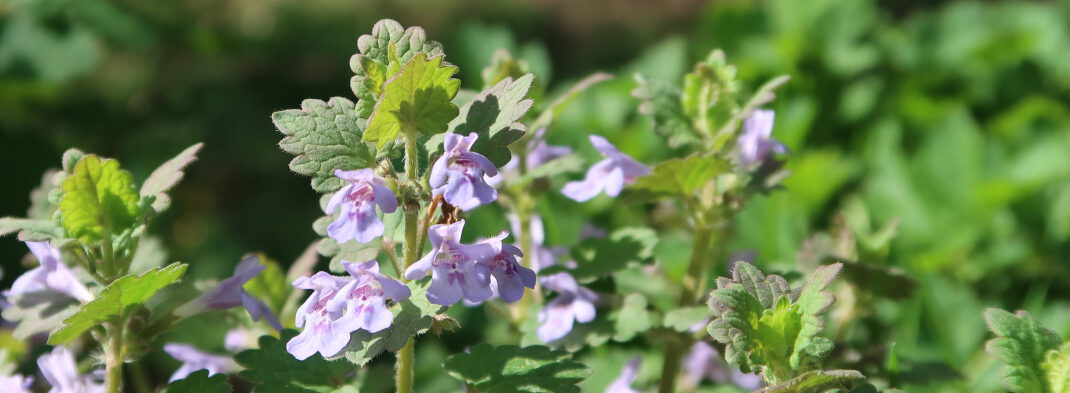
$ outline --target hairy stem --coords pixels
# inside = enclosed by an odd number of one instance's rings
[[[418,226],[420,214],[417,200],[407,200],[402,202],[405,222],[405,242],[402,268],[406,269],[417,259],[422,247],[418,242]],[[413,364],[414,360],[414,340],[411,336],[406,343],[396,354],[396,393],[412,393],[414,382]],[[406,130],[405,137],[405,172],[410,182],[415,182],[418,177],[418,154],[417,143],[414,130]],[[409,281],[404,277],[404,270],[400,270],[399,275],[403,282]]]
[[[405,345],[397,352],[396,373],[396,393],[412,393],[414,376],[413,368],[414,360],[414,340],[411,336]]]
[[[679,301],[680,306],[690,306],[699,301],[705,288],[709,262],[709,256],[712,240],[712,230],[700,222],[696,229],[691,257],[686,275],[683,280],[683,289]],[[679,334],[677,338],[669,344],[663,363],[662,372],[659,384],[659,393],[675,393],[676,378],[679,373],[681,361],[685,351],[693,344],[694,339],[686,334]]]
[[[122,372],[124,352],[124,329],[125,321],[106,323],[106,330],[107,338],[105,343],[106,389],[106,393],[120,393],[122,390]]]

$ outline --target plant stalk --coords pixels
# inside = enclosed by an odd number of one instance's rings
[[[118,322],[109,322],[106,326],[106,333],[107,337],[105,345],[106,385],[106,393],[120,393],[122,390],[122,379],[124,351],[124,338],[123,340],[125,320]]]
[[[706,285],[706,278],[708,274],[709,254],[711,247],[713,230],[706,225],[700,223],[696,228],[691,257],[686,274],[683,280],[683,289],[679,302],[679,306],[690,306],[699,301]],[[664,358],[661,377],[659,383],[659,393],[674,393],[677,377],[679,373],[681,361],[686,350],[692,345],[694,340],[689,334],[679,334],[669,345]]]
[[[396,393],[413,393],[414,372],[413,368],[414,362],[414,340],[411,336],[405,345],[397,352],[396,373]]]
[[[418,244],[418,235],[419,209],[413,200],[404,200],[403,205],[405,224],[405,239],[403,261],[402,265],[403,270],[399,271],[399,278],[404,282],[408,281],[404,276],[404,270],[417,260],[423,244]],[[397,393],[413,393],[414,381],[414,340],[411,336],[406,343],[396,354],[396,376],[395,380]],[[418,153],[415,130],[405,130],[405,171],[409,182],[416,183],[418,176]],[[415,195],[406,195],[414,200]]]

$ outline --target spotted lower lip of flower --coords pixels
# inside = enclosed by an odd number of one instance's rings
[[[375,212],[376,205],[385,213],[396,212],[397,204],[396,198],[383,179],[374,175],[373,169],[365,169],[350,171],[335,170],[335,175],[348,183],[333,194],[324,210],[328,215],[340,210],[337,219],[330,224],[327,229],[328,235],[340,244],[353,240],[363,243],[367,243],[382,235],[384,231],[384,225]]]
[[[49,302],[55,299],[54,294],[61,294],[78,300],[83,303],[91,301],[94,297],[87,287],[78,280],[73,271],[63,263],[60,250],[52,246],[47,242],[24,242],[40,262],[39,266],[24,273],[16,279],[11,288],[3,293],[5,297],[15,297],[26,296],[38,298],[42,301]],[[33,299],[24,299],[33,303]]]
[[[583,202],[593,198],[603,191],[610,197],[617,197],[624,186],[634,183],[637,178],[650,173],[649,168],[621,152],[604,138],[597,135],[589,135],[590,141],[602,154],[606,158],[590,167],[582,181],[575,181],[567,183],[562,190],[563,194],[576,201]]]
[[[497,191],[486,182],[485,175],[493,177],[498,174],[497,168],[483,155],[470,151],[471,147],[479,137],[475,132],[463,137],[452,133],[446,133],[444,143],[444,153],[436,161],[432,167],[429,179],[429,184],[434,195],[443,195],[446,202],[465,211],[473,209],[481,205],[490,203],[497,199]]]
[[[314,291],[298,309],[295,316],[296,327],[304,329],[299,334],[286,343],[287,351],[299,360],[304,360],[318,352],[326,358],[335,355],[341,351],[349,341],[351,331],[344,331],[336,327],[336,321],[342,314],[340,309],[334,310],[328,308],[328,304],[351,279],[346,277],[334,276],[324,272],[318,272],[310,277],[301,277],[294,281],[293,286],[300,289],[310,289]]]
[[[484,262],[499,252],[491,245],[486,243],[468,244],[460,244],[460,239],[464,224],[464,219],[455,223],[447,225],[441,224],[432,226],[428,232],[432,250],[422,258],[410,266],[405,273],[406,279],[415,280],[424,277],[430,271],[432,275],[432,282],[427,291],[427,298],[432,304],[447,305],[455,303],[462,298],[475,303],[482,302],[494,295],[490,285],[490,269]]]
[[[492,279],[491,288],[507,303],[515,302],[523,296],[525,287],[534,289],[536,278],[535,272],[522,266],[516,259],[523,256],[520,249],[514,245],[503,243],[502,239],[509,235],[506,231],[499,235],[480,242],[492,245],[499,252],[486,261]]]
[[[342,262],[343,266],[354,279],[339,289],[339,293],[332,298],[327,307],[331,309],[343,309],[343,314],[336,322],[337,329],[353,331],[360,329],[373,333],[383,330],[391,325],[394,315],[387,307],[386,298],[398,303],[408,298],[411,293],[408,287],[397,281],[380,274],[377,262],[373,260],[364,263]]]

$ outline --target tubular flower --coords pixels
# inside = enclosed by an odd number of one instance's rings
[[[281,324],[267,305],[262,301],[253,297],[244,290],[243,285],[252,279],[264,270],[266,266],[260,263],[259,255],[251,254],[244,257],[235,269],[232,277],[225,279],[213,290],[205,293],[180,307],[174,312],[180,316],[191,316],[209,310],[222,310],[240,306],[244,306],[254,321],[264,318],[277,330],[282,330]]]
[[[212,375],[232,372],[238,368],[229,357],[214,355],[200,351],[194,347],[189,345],[174,343],[169,343],[164,345],[163,349],[171,356],[183,364],[170,376],[169,382],[186,378],[190,374],[197,370],[206,369]]]
[[[550,145],[546,142],[545,137],[546,127],[537,130],[528,141],[526,145],[527,156],[525,161],[528,171],[538,167],[553,159],[572,153],[571,147]],[[486,181],[489,185],[497,187],[505,178],[514,178],[518,176],[519,163],[519,159],[517,155],[513,155],[509,162],[501,168],[500,173],[496,175],[486,177]]]
[[[387,298],[396,302],[402,301],[410,297],[410,289],[402,283],[380,274],[375,260],[362,263],[342,262],[343,267],[354,278],[339,290],[338,294],[328,301],[328,308],[344,310],[342,316],[336,322],[338,327],[343,330],[353,331],[363,329],[371,333],[377,332],[389,327],[394,317],[386,305]]]
[[[550,342],[562,338],[571,331],[575,322],[586,323],[592,321],[596,315],[594,303],[597,299],[597,295],[588,289],[580,286],[572,276],[566,273],[557,273],[552,275],[542,277],[540,281],[544,288],[557,292],[558,296],[547,304],[539,314],[538,319],[541,324],[537,330],[537,335],[545,342]]]
[[[498,170],[491,161],[482,155],[471,151],[472,146],[479,137],[475,132],[464,137],[451,133],[446,133],[444,143],[444,152],[433,165],[430,174],[429,182],[434,195],[443,195],[446,202],[465,211],[473,209],[483,204],[488,204],[497,199],[497,191],[486,182],[484,174],[492,177],[498,175]]]
[[[15,280],[11,288],[4,292],[4,297],[29,296],[35,299],[22,299],[22,301],[34,302],[34,300],[47,301],[58,294],[76,299],[84,303],[91,301],[94,297],[87,287],[77,279],[72,270],[63,264],[60,250],[52,246],[47,242],[24,242],[41,264],[39,266],[24,273]]]
[[[720,383],[731,383],[745,390],[750,391],[759,389],[762,385],[761,377],[756,374],[744,374],[735,368],[725,365],[717,350],[704,341],[698,341],[692,347],[690,352],[686,357],[683,364],[684,371],[683,388],[692,390],[698,386],[704,378]]]
[[[563,194],[576,201],[583,202],[593,198],[604,190],[606,194],[611,197],[618,196],[624,185],[633,184],[638,177],[651,173],[649,168],[621,152],[604,138],[597,135],[590,135],[589,139],[592,145],[606,158],[589,168],[583,181],[575,181],[567,183],[562,190]]]
[[[782,154],[787,153],[787,148],[781,143],[771,138],[775,115],[773,110],[755,110],[753,114],[744,121],[743,132],[739,137],[737,143],[737,154],[740,164],[745,167],[751,167],[759,165],[767,159],[771,152]]]
[[[51,387],[48,393],[101,393],[105,392],[105,386],[94,379],[91,374],[79,375],[74,357],[70,350],[62,346],[57,346],[50,353],[40,356],[37,361],[39,369]]]
[[[15,374],[13,375],[0,375],[0,391],[12,393],[29,393],[31,392],[30,388],[33,382],[33,378],[24,376],[19,374]]]
[[[430,271],[432,275],[432,282],[427,292],[427,298],[432,304],[449,305],[458,302],[462,297],[472,303],[481,302],[493,296],[493,291],[490,287],[490,267],[484,262],[500,252],[489,243],[461,244],[460,240],[465,221],[461,220],[455,223],[446,225],[442,224],[432,226],[428,232],[432,250],[406,270],[405,277],[410,280],[422,278]]]
[[[392,191],[387,187],[384,180],[374,175],[372,168],[350,171],[335,170],[335,176],[349,183],[334,193],[324,210],[328,215],[340,210],[338,218],[328,226],[327,231],[329,236],[339,243],[343,244],[354,239],[361,243],[367,243],[382,235],[384,231],[384,225],[375,212],[376,204],[385,213],[390,213],[396,211],[397,201]]]
[[[485,240],[480,243],[491,244],[498,252],[486,261],[492,278],[491,287],[505,302],[509,303],[517,301],[523,296],[525,287],[534,289],[536,276],[534,271],[524,267],[517,261],[517,257],[523,257],[522,251],[516,246],[501,242],[504,238],[508,236],[508,232],[503,232],[497,236]]]
[[[630,386],[636,380],[639,369],[641,365],[641,358],[637,356],[631,359],[622,369],[618,377],[606,388],[605,393],[641,393]]]

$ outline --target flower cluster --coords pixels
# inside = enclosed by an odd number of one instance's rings
[[[312,295],[297,309],[296,325],[305,329],[286,344],[287,351],[302,361],[317,352],[326,358],[339,353],[349,341],[351,332],[362,329],[374,333],[388,328],[395,316],[387,307],[386,300],[401,302],[410,296],[410,289],[400,282],[380,274],[377,261],[373,260],[361,263],[343,261],[342,265],[348,273],[349,277],[336,276],[323,272],[319,272],[310,277],[300,277],[292,283],[294,287],[313,291]]]
[[[340,244],[353,240],[366,244],[384,233],[384,225],[375,212],[376,204],[385,213],[393,213],[397,207],[397,200],[382,178],[374,175],[372,169],[362,169],[353,171],[336,170],[334,175],[348,183],[333,194],[324,210],[328,215],[340,210],[338,217],[327,228],[328,235]]]
[[[472,146],[478,138],[477,133],[472,133],[467,136],[462,136],[451,133],[446,133],[444,141],[444,152],[433,165],[430,174],[429,183],[435,196],[442,195],[446,202],[465,211],[471,210],[481,205],[490,203],[497,199],[497,191],[487,183],[485,176],[495,177],[499,172],[491,161],[482,155],[471,151]]]
[[[62,346],[56,346],[51,353],[40,356],[37,361],[39,369],[51,387],[48,393],[103,393],[105,388],[97,376],[90,374],[79,374],[72,351]]]

